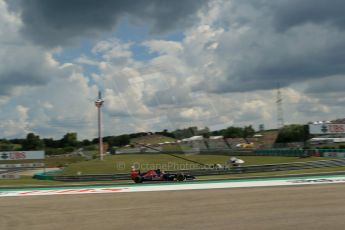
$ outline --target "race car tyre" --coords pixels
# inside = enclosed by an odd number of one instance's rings
[[[185,180],[185,176],[182,174],[178,174],[176,177],[177,181],[184,181]]]
[[[134,178],[134,182],[137,183],[142,183],[143,182],[143,178],[138,176]]]
[[[164,181],[168,181],[169,179],[169,175],[165,174],[164,174],[162,178],[163,178]]]

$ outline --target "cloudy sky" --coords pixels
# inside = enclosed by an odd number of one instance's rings
[[[29,131],[44,137],[60,138],[67,132],[78,132],[79,138],[93,138],[97,136],[96,109],[93,103],[100,89],[105,100],[103,111],[105,136],[133,132],[171,130],[194,125],[215,130],[233,125],[237,126],[250,125],[257,129],[259,124],[264,124],[266,128],[277,128],[277,86],[280,85],[283,98],[284,119],[286,124],[320,120],[328,120],[344,117],[345,93],[345,2],[341,0],[180,0],[173,1],[159,0],[0,0],[0,128],[1,138],[24,137]]]

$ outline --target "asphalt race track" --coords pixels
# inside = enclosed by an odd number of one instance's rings
[[[73,195],[35,196],[17,197],[0,197],[0,230],[16,230],[81,229],[85,230],[118,229],[232,229],[240,230],[245,229],[269,229],[280,230],[291,229],[295,230],[302,229],[325,230],[323,229],[343,230],[345,225],[345,183],[337,184],[308,185],[273,187],[245,188],[175,191],[120,193]]]

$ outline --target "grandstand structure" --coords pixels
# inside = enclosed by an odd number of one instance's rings
[[[340,118],[342,119],[336,119],[331,121],[331,123],[338,124],[345,124],[345,118]]]
[[[222,136],[212,136],[208,138],[205,138],[201,136],[196,136],[182,140],[181,143],[187,145],[191,148],[197,150],[218,150],[241,149],[255,149],[268,148],[272,148],[278,136],[278,130],[272,130],[268,131],[264,131],[260,133],[260,134],[250,138],[225,138]]]
[[[310,140],[309,138],[309,143],[312,145],[326,144],[335,145],[342,143],[345,143],[345,118],[340,118],[342,119],[337,119],[329,121],[319,121],[311,122],[307,125],[309,125],[309,133],[313,136]]]
[[[279,130],[266,130],[268,131],[263,131],[249,138],[226,138],[222,136],[211,136],[207,138],[202,136],[194,136],[180,140],[178,140],[160,135],[152,134],[132,139],[131,144],[116,150],[113,154],[153,152],[189,152],[216,151],[245,150],[251,150],[272,148],[276,141]]]

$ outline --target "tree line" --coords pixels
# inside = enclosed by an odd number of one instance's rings
[[[98,145],[98,137],[91,140],[86,139],[79,142],[77,133],[73,132],[70,133],[66,133],[61,139],[55,140],[52,138],[43,138],[33,133],[28,133],[25,139],[0,139],[0,151],[23,150],[41,150],[52,151],[52,153],[58,153],[57,149],[62,150],[59,152],[70,152],[78,148]],[[212,131],[207,127],[200,129],[194,126],[182,129],[178,129],[170,132],[166,129],[160,132],[143,132],[128,134],[124,134],[116,136],[107,136],[103,138],[103,142],[107,143],[109,147],[121,147],[130,144],[131,139],[140,137],[152,134],[156,134],[178,139],[183,139],[198,135],[206,137],[213,136],[223,136],[226,138],[248,138],[253,136],[256,132],[250,124],[249,126],[239,127],[232,126],[227,128],[215,131]],[[297,142],[306,141],[309,137],[309,131],[305,125],[298,125],[289,125],[282,128],[279,133],[277,140],[278,143]]]

